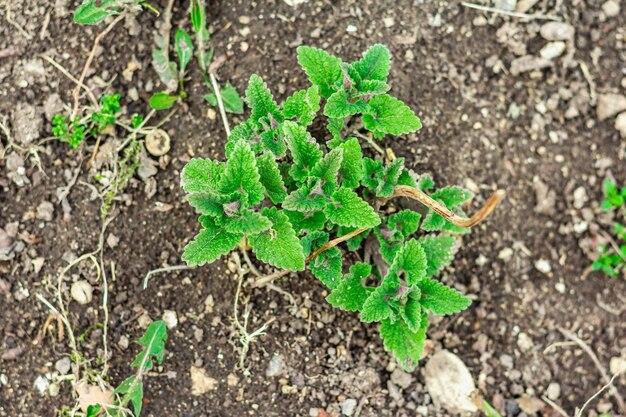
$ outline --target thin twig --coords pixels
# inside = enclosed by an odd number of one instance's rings
[[[621,411],[625,411],[626,409],[623,397],[621,395],[615,388],[611,386],[612,380],[609,376],[605,368],[599,360],[597,356],[590,347],[573,333],[559,327],[559,331],[568,339],[574,342],[587,353],[600,373],[605,383],[610,389],[609,393],[615,398]]]
[[[76,78],[65,68],[60,64],[50,57],[44,54],[39,55],[47,61],[52,65],[70,80],[80,87],[84,89],[88,96],[94,106],[98,105],[97,99],[91,90],[83,83]]]
[[[323,245],[312,253],[306,259],[306,263],[316,258],[323,252],[339,244],[352,238],[369,229],[370,228],[360,228],[330,241]]]
[[[265,276],[259,279],[254,282],[253,287],[260,287],[268,283],[283,277],[287,275],[292,271],[289,270],[280,270]]]
[[[602,388],[586,401],[576,415],[576,417],[582,417],[582,414],[584,410],[589,404],[592,401],[596,398],[605,390],[610,387],[617,392],[612,385],[615,379],[620,375],[621,375],[621,372],[613,375],[611,378]]]
[[[33,36],[33,35],[26,31],[25,29],[12,19],[11,13],[10,2],[8,1],[7,0],[5,10],[6,8],[6,18],[7,22],[14,26],[27,40],[31,40]]]
[[[383,149],[377,144],[375,142],[372,138],[371,136],[364,135],[357,131],[358,132],[354,132],[355,135],[361,138],[366,140],[371,147],[376,151],[382,155],[386,154],[385,153]]]
[[[583,75],[589,86],[590,102],[591,106],[595,106],[597,101],[596,86],[588,67],[585,62],[579,60],[579,65],[583,74]]]
[[[79,78],[77,85],[73,91],[74,104],[71,116],[71,121],[75,118],[78,113],[78,109],[80,97],[80,84],[83,84],[86,77],[88,71],[95,56],[96,51],[98,46],[101,41],[119,22],[125,18],[125,12],[123,12],[115,18],[95,39],[90,53]]]
[[[143,283],[143,290],[147,289],[148,281],[151,276],[158,273],[176,271],[189,269],[193,269],[195,267],[182,264],[184,265],[179,265],[159,268],[149,271],[144,278]]]
[[[461,2],[462,5],[466,7],[486,12],[496,13],[513,17],[528,19],[545,20],[561,21],[562,19],[558,17],[550,15],[536,14],[529,14],[516,12],[512,12],[496,8],[484,6],[472,3],[466,2]]]
[[[210,80],[216,96],[221,117],[223,122],[227,137],[231,136],[230,135],[230,129],[222,99],[220,89],[215,77],[213,73],[209,73]]]
[[[553,408],[560,414],[564,417],[570,417],[564,409],[546,396],[545,395],[541,397],[541,399]]]

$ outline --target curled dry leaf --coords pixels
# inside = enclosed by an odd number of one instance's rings
[[[104,390],[100,387],[96,385],[92,385],[85,382],[79,382],[76,386],[76,392],[78,395],[78,405],[83,411],[87,411],[87,409],[90,405],[113,406],[115,401],[113,389],[106,389]]]

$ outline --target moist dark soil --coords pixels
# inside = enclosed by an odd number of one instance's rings
[[[607,175],[625,184],[624,141],[610,120],[598,121],[593,96],[603,93],[624,93],[626,15],[607,16],[602,1],[539,1],[529,13],[556,15],[577,30],[565,53],[546,68],[518,74],[510,71],[512,62],[524,54],[537,54],[546,42],[538,33],[543,20],[516,18],[474,10],[452,2],[312,1],[295,6],[283,1],[208,1],[209,18],[220,81],[229,80],[242,94],[251,73],[261,74],[280,101],[308,82],[296,63],[295,48],[302,43],[323,48],[350,61],[375,42],[385,43],[392,51],[391,91],[419,113],[425,127],[417,134],[381,142],[417,172],[431,172],[438,185],[461,185],[478,192],[471,210],[479,207],[494,189],[505,188],[508,197],[489,219],[466,236],[453,264],[443,272],[442,280],[474,298],[471,309],[434,322],[429,331],[429,351],[452,350],[468,366],[482,395],[507,417],[529,415],[528,398],[539,401],[537,415],[557,416],[559,412],[541,398],[547,396],[570,415],[606,383],[592,360],[580,347],[566,343],[561,329],[575,333],[590,346],[608,373],[610,360],[626,359],[626,280],[589,272],[591,245],[610,231],[611,216],[601,212],[602,182]],[[188,82],[189,98],[164,125],[173,142],[156,175],[156,194],[145,193],[146,183],[136,176],[118,197],[104,236],[103,260],[108,276],[109,381],[115,386],[132,372],[130,364],[139,347],[130,342],[141,336],[147,318],[160,319],[166,310],[175,311],[179,324],[169,331],[165,362],[145,379],[143,416],[339,416],[346,399],[357,400],[356,416],[449,415],[428,393],[420,369],[404,377],[408,384],[399,387],[395,362],[384,352],[376,326],[360,323],[355,314],[334,310],[325,300],[325,288],[307,273],[293,274],[274,284],[283,292],[243,285],[239,319],[248,304],[250,332],[272,319],[265,333],[253,342],[245,360],[246,371],[238,370],[240,344],[232,323],[238,276],[232,255],[198,269],[154,274],[145,290],[141,284],[148,270],[182,263],[179,254],[200,227],[177,182],[183,165],[193,156],[223,158],[225,132],[219,116],[211,118],[202,96],[208,92],[195,68]],[[50,416],[74,404],[71,383],[62,381],[58,395],[38,391],[35,381],[55,373],[55,363],[70,353],[66,333],[62,339],[55,326],[41,333],[50,312],[36,297],[39,293],[52,302],[58,277],[69,260],[96,249],[101,229],[100,202],[87,184],[95,183],[87,162],[95,142],[74,150],[50,137],[50,115],[43,116],[52,94],[71,107],[73,83],[40,56],[45,53],[78,77],[96,36],[106,26],[84,27],[71,22],[75,1],[42,2],[26,0],[4,5],[0,13],[0,120],[11,133],[33,126],[36,140],[9,150],[6,132],[0,134],[7,156],[0,160],[0,228],[14,230],[12,258],[0,262],[0,416]],[[161,87],[150,63],[157,16],[145,11],[120,23],[103,41],[86,82],[97,91],[120,91],[127,112],[149,113],[148,98]],[[68,272],[67,282],[86,278],[94,287],[93,301],[85,305],[69,302],[69,318],[86,358],[101,358],[103,284],[87,260]],[[191,367],[202,368],[217,386],[203,395],[192,395]],[[605,390],[586,410],[592,414],[606,411],[620,415],[616,400]],[[187,2],[176,3],[173,10],[172,27],[190,27]],[[268,366],[276,355],[285,362],[281,374],[267,377]],[[58,191],[78,175],[67,197],[70,211],[60,203]],[[23,159],[25,184],[17,180],[11,154]],[[130,79],[122,74],[132,61],[139,66]],[[626,376],[615,380],[617,390],[626,393]],[[23,119],[24,106],[35,107],[36,115]],[[52,217],[46,216],[46,203],[52,203]],[[244,117],[230,116],[231,127]]]

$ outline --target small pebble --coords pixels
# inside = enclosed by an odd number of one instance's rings
[[[69,357],[64,357],[55,362],[55,368],[61,375],[65,375],[70,371],[71,367],[71,362]]]
[[[619,15],[620,13],[620,3],[614,0],[608,0],[602,5],[602,9],[604,13],[607,17],[615,17]]]
[[[541,272],[545,274],[549,273],[553,270],[549,261],[544,259],[539,259],[534,264],[536,269]]]
[[[571,25],[567,23],[563,22],[549,22],[542,25],[540,29],[540,33],[543,38],[549,41],[560,41],[573,39],[575,32],[575,28]]]
[[[548,386],[546,390],[546,394],[548,398],[552,400],[556,400],[560,397],[561,391],[560,385],[557,383],[553,382],[548,385]]]
[[[347,416],[351,416],[354,414],[357,404],[357,403],[356,399],[349,398],[344,400],[341,404],[342,415],[343,414]]]
[[[266,371],[266,377],[272,377],[280,375],[284,373],[285,364],[283,355],[279,354],[273,356],[270,362]]]
[[[550,42],[545,45],[540,51],[540,57],[551,60],[560,56],[565,51],[566,47],[566,43],[562,41],[558,41],[554,42]]]
[[[92,301],[93,297],[93,288],[90,283],[84,280],[80,280],[82,281],[77,281],[72,284],[70,291],[72,298],[80,304],[86,304]]]
[[[534,345],[533,341],[532,340],[528,334],[521,332],[520,334],[519,332],[517,343],[518,347],[523,351],[521,352],[526,352],[532,349]]]
[[[162,316],[162,320],[165,322],[167,329],[171,329],[177,326],[178,322],[178,320],[176,312],[172,310],[165,310]]]

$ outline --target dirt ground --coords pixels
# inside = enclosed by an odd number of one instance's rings
[[[562,331],[574,333],[590,347],[607,373],[626,358],[626,280],[589,272],[591,248],[610,230],[611,217],[599,210],[602,180],[607,176],[626,183],[625,142],[613,125],[615,117],[598,120],[598,98],[607,93],[624,94],[626,87],[626,5],[622,2],[540,0],[527,12],[536,16],[524,19],[469,8],[455,2],[417,1],[310,1],[294,6],[283,0],[253,1],[208,1],[214,54],[225,59],[217,74],[243,92],[251,73],[261,74],[280,101],[308,82],[296,63],[295,49],[300,43],[320,47],[346,59],[356,59],[371,43],[382,42],[392,50],[391,91],[419,113],[425,127],[416,135],[383,141],[416,172],[431,172],[439,185],[457,184],[476,191],[475,208],[497,187],[507,190],[507,199],[488,220],[463,239],[463,246],[442,279],[469,294],[476,301],[466,312],[434,322],[429,331],[432,353],[444,349],[454,352],[469,368],[482,395],[505,416],[559,416],[558,406],[569,416],[606,383],[587,352],[567,341]],[[427,392],[421,368],[409,375],[400,371],[383,349],[375,326],[360,323],[356,315],[334,310],[326,301],[323,286],[307,274],[294,274],[277,283],[279,289],[243,287],[243,304],[250,305],[250,331],[273,319],[265,334],[251,345],[244,373],[237,368],[240,345],[232,324],[234,298],[238,283],[232,256],[200,269],[154,274],[145,291],[141,284],[148,270],[181,263],[180,253],[199,227],[178,183],[181,168],[194,155],[222,158],[225,135],[220,118],[208,118],[201,75],[194,69],[188,84],[190,97],[164,126],[172,139],[172,148],[151,179],[134,178],[117,202],[104,236],[103,263],[109,270],[108,334],[111,384],[119,384],[131,371],[129,365],[138,349],[132,342],[141,335],[147,319],[175,313],[179,324],[171,330],[164,364],[145,380],[144,416],[339,416],[342,412],[356,416],[442,416],[450,413]],[[51,137],[50,117],[72,103],[73,83],[41,56],[50,56],[78,77],[100,27],[73,25],[71,15],[78,2],[20,0],[0,6],[0,120],[22,150],[8,147],[7,131],[0,134],[6,156],[0,164],[0,417],[53,416],[64,406],[74,406],[70,382],[58,382],[59,393],[48,385],[70,348],[54,329],[39,338],[49,312],[36,295],[53,300],[57,277],[70,260],[96,249],[101,229],[100,202],[92,196],[93,173],[85,166],[94,143],[75,151]],[[148,113],[147,99],[160,88],[150,61],[157,16],[145,11],[120,23],[104,40],[86,82],[121,93],[126,112]],[[87,261],[70,271],[67,280],[87,279],[94,287],[93,303],[69,303],[69,317],[87,357],[101,357],[103,285]],[[533,61],[548,42],[540,31],[546,16],[555,16],[575,29],[560,56]],[[607,390],[591,403],[585,414],[626,414]],[[216,385],[202,396],[192,394],[191,370],[201,369]],[[175,4],[172,27],[190,26],[187,1]],[[60,188],[72,183],[66,205],[60,203]],[[625,374],[614,381],[617,391],[626,396]],[[510,7],[516,0],[496,1],[498,7]],[[231,115],[231,126],[243,118]]]

